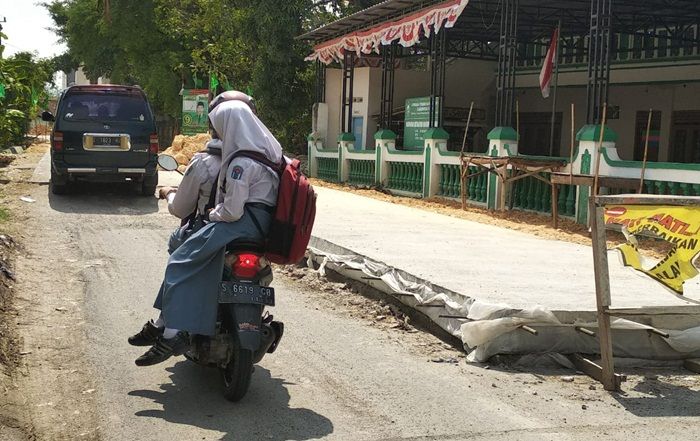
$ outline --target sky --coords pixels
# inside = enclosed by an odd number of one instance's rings
[[[26,51],[37,53],[39,57],[49,57],[63,53],[66,45],[58,42],[58,37],[49,29],[53,24],[48,12],[44,7],[39,5],[40,0],[0,0],[0,22],[4,16],[8,22],[2,24],[4,34],[9,38],[3,41],[5,48],[4,56],[9,56],[17,52]]]

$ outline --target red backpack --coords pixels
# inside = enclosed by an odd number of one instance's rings
[[[278,173],[280,179],[276,210],[266,240],[266,256],[271,262],[279,264],[294,264],[299,262],[304,256],[310,239],[316,212],[316,194],[308,180],[300,171],[300,160],[292,159],[290,164],[283,158],[280,164],[275,163],[260,153],[249,151],[239,151],[233,157],[246,157],[269,167]]]

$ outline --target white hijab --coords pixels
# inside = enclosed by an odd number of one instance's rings
[[[255,116],[248,105],[241,101],[234,100],[221,103],[209,114],[209,118],[214,128],[222,141],[222,167],[219,176],[219,185],[221,185],[226,175],[229,166],[234,154],[239,151],[244,150],[261,153],[274,162],[279,163],[282,158],[282,149],[280,144],[265,125]]]

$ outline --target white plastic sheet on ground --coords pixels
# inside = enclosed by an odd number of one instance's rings
[[[484,362],[494,355],[501,353],[555,352],[560,351],[591,353],[598,351],[597,339],[575,331],[575,326],[597,331],[597,323],[576,320],[572,323],[563,323],[550,311],[540,306],[524,309],[516,309],[504,304],[489,303],[436,286],[383,263],[377,262],[360,255],[350,253],[336,254],[309,247],[309,260],[320,263],[318,272],[325,277],[327,265],[334,264],[336,270],[350,277],[355,270],[369,277],[379,279],[395,294],[410,294],[418,304],[443,305],[443,308],[425,308],[420,311],[449,333],[461,339],[471,361]],[[615,340],[615,354],[623,357],[680,358],[694,354],[700,355],[700,326],[680,331],[674,330],[662,330],[670,335],[662,341],[666,343],[639,341],[638,334],[621,333],[621,338]],[[654,328],[629,320],[613,318],[610,326],[617,331],[646,331]],[[533,326],[540,330],[537,337],[522,331],[514,332],[524,325]],[[331,248],[346,251],[340,247],[327,243]],[[444,318],[439,315],[455,316],[464,318]],[[561,342],[562,337],[570,340]],[[406,298],[399,299],[406,304]]]

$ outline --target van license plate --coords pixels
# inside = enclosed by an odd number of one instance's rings
[[[275,302],[275,295],[274,288],[231,281],[226,282],[221,282],[219,293],[219,303],[233,303],[258,304],[270,306],[274,306]]]
[[[85,133],[83,139],[83,148],[86,150],[130,150],[130,136],[126,134],[114,134],[92,133]]]
[[[121,147],[121,137],[117,136],[102,136],[100,137],[94,137],[94,143],[95,147]]]

